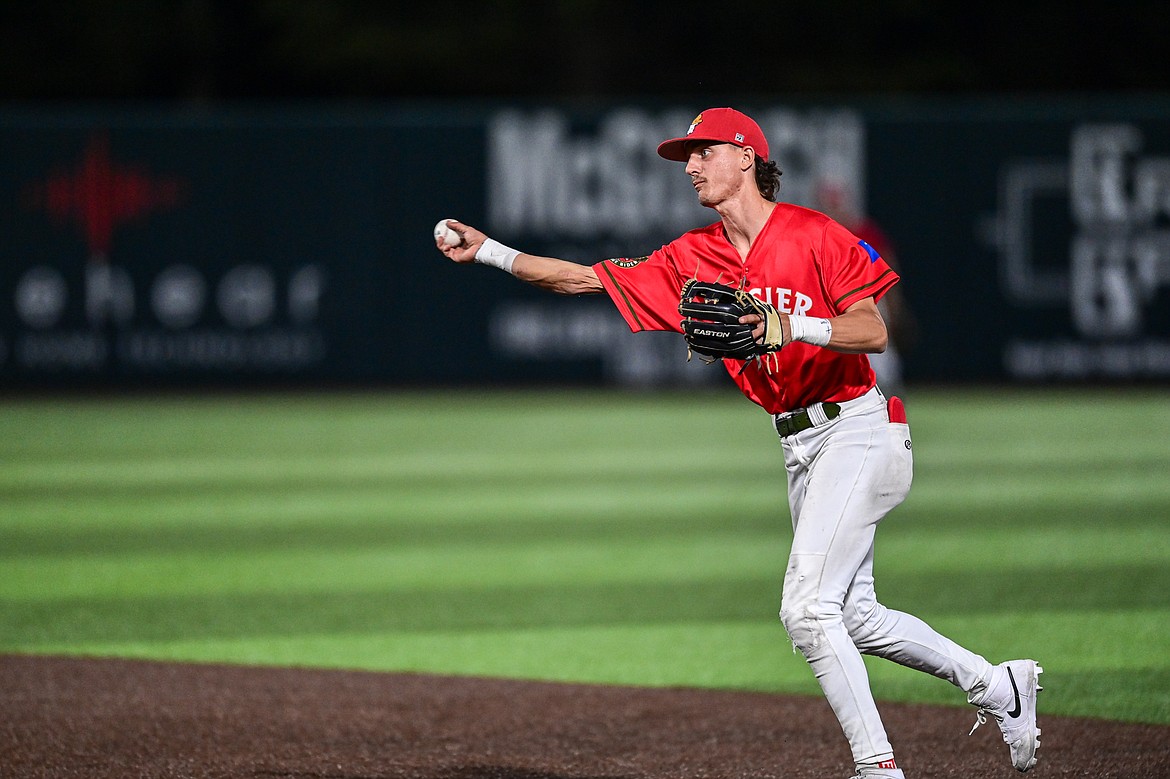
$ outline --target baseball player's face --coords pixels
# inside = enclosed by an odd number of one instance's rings
[[[701,205],[712,207],[724,201],[739,191],[743,183],[743,170],[741,164],[744,157],[744,149],[729,143],[696,142],[688,148],[688,158],[685,171],[692,181]]]

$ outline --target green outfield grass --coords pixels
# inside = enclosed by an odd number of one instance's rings
[[[780,452],[766,417],[730,389],[693,395],[551,392],[453,392],[0,400],[0,651],[415,671],[648,685],[706,686],[817,694],[815,682],[776,618],[790,532]],[[1170,394],[1162,391],[932,390],[906,393],[917,458],[914,490],[878,532],[878,593],[889,606],[912,611],[994,661],[1028,654],[1046,666],[1043,711],[1170,724]],[[945,683],[877,660],[869,664],[879,699],[965,704],[963,695]],[[706,455],[687,449],[696,437],[705,440]]]

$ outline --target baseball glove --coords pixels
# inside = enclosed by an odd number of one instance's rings
[[[780,350],[783,344],[779,314],[773,306],[756,298],[746,291],[722,284],[691,279],[682,287],[679,312],[684,317],[681,323],[684,337],[690,350],[711,358],[708,362],[726,358],[748,361]],[[752,335],[754,325],[739,323],[740,316],[756,314],[763,318],[765,325],[764,337],[758,342]]]

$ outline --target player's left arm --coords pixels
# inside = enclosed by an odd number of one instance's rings
[[[883,353],[888,345],[888,333],[886,325],[876,303],[872,297],[866,297],[849,306],[841,315],[829,319],[832,330],[829,342],[825,348],[844,353]],[[789,316],[781,315],[782,327],[786,328],[786,340],[791,338]]]
[[[883,318],[873,298],[867,297],[853,303],[842,314],[827,319],[831,332],[828,342],[824,347],[835,351],[847,353],[880,353],[885,351],[888,343],[888,332]],[[765,330],[765,323],[763,318],[755,314],[749,314],[739,318],[742,323],[754,325],[753,334],[757,341],[763,340]],[[785,313],[779,313],[784,346],[793,340],[791,317]]]

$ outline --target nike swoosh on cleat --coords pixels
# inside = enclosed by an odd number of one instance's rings
[[[1007,712],[1007,716],[1013,718],[1018,717],[1022,711],[1021,701],[1016,683],[1010,667],[1006,668],[1013,691],[1014,699],[1014,708],[1010,711]]]

